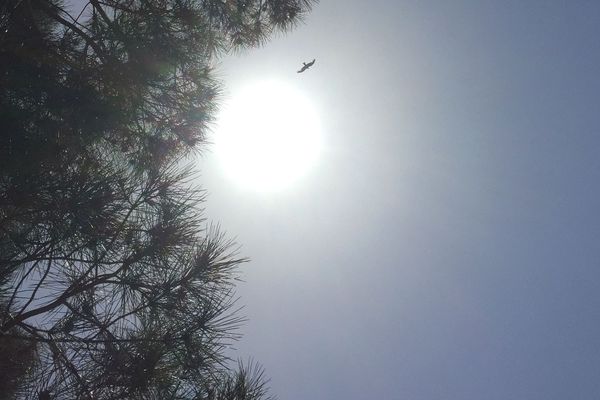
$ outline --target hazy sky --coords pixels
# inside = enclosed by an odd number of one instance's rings
[[[219,72],[231,97],[244,85],[267,77],[286,81],[308,96],[321,116],[324,149],[316,165],[288,190],[272,194],[249,192],[227,177],[215,156],[207,155],[202,162],[202,185],[210,192],[206,215],[217,222],[242,245],[242,254],[253,259],[245,267],[239,291],[249,321],[243,329],[244,339],[237,345],[241,357],[253,356],[265,366],[274,393],[282,400],[357,399],[463,400],[468,399],[600,399],[600,1],[485,1],[321,1],[302,27],[257,49],[223,61]],[[317,58],[315,66],[304,74],[294,73],[301,62]]]

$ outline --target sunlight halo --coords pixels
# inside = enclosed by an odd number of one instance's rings
[[[321,135],[318,114],[307,97],[291,85],[277,81],[264,81],[249,85],[232,96],[231,100],[224,105],[218,118],[215,139],[215,147],[217,155],[227,174],[239,184],[256,191],[277,191],[288,187],[300,178],[316,163],[321,147]]]

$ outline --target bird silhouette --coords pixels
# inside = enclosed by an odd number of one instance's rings
[[[316,60],[314,58],[312,61],[308,63],[304,62],[303,61],[303,65],[300,70],[297,71],[297,73],[301,73],[308,69],[309,68],[314,64]]]

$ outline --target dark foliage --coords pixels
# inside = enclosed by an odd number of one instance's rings
[[[23,386],[23,380],[33,368],[35,361],[37,343],[33,341],[17,339],[17,337],[26,335],[20,329],[15,327],[8,331],[8,335],[0,336],[0,399],[14,398]]]
[[[228,370],[224,350],[235,337],[241,319],[235,313],[233,291],[236,266],[243,261],[219,231],[204,222],[200,209],[204,194],[194,187],[190,170],[180,166],[190,151],[201,150],[215,107],[219,84],[211,77],[213,58],[224,52],[262,44],[274,31],[292,28],[310,9],[310,0],[89,0],[78,13],[69,13],[69,6],[56,0],[6,0],[0,7],[0,279],[0,392],[8,398],[73,399],[189,399],[249,400],[266,397],[262,371],[251,365]]]

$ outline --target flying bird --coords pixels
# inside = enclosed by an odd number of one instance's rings
[[[308,63],[304,62],[303,61],[303,65],[301,69],[297,71],[297,73],[301,73],[308,69],[309,68],[315,63],[315,59],[312,60],[312,61]]]

